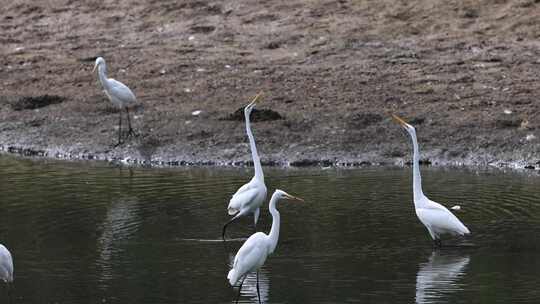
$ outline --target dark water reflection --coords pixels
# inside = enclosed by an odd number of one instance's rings
[[[461,290],[460,286],[457,282],[459,278],[465,274],[465,268],[471,259],[466,255],[462,255],[455,253],[450,253],[440,250],[433,252],[428,262],[420,265],[417,275],[416,286],[416,304],[437,303],[448,293]]]
[[[462,208],[458,215],[474,234],[469,240],[450,240],[452,247],[433,252],[428,234],[416,218],[411,200],[409,168],[370,168],[354,170],[289,170],[267,169],[268,189],[281,188],[306,199],[306,204],[281,202],[282,229],[276,253],[270,257],[260,274],[261,295],[265,303],[532,303],[540,302],[540,241],[540,178],[536,175],[484,171],[424,169],[425,193],[448,206],[459,204]],[[101,164],[76,164],[12,159],[4,156],[0,158],[0,241],[13,251],[16,270],[15,303],[232,303],[237,293],[227,284],[226,275],[236,251],[243,242],[237,240],[224,244],[218,241],[222,224],[227,220],[226,207],[230,195],[253,174],[250,169],[139,169],[116,168]],[[251,217],[231,226],[228,236],[242,239],[251,233]],[[245,281],[241,303],[257,303],[255,280],[253,275]],[[268,231],[272,220],[265,206],[261,215],[260,229]],[[5,301],[0,290],[0,304]]]

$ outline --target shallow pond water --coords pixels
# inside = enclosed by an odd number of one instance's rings
[[[463,208],[456,213],[474,234],[466,239],[446,238],[442,249],[434,250],[428,233],[416,218],[412,202],[410,168],[364,168],[351,170],[287,169],[265,168],[267,185],[270,193],[277,187],[305,199],[305,203],[281,202],[278,206],[282,216],[280,239],[276,252],[267,261],[260,273],[261,300],[267,303],[532,303],[540,301],[540,188],[540,176],[512,172],[422,168],[425,194],[449,207],[458,204]],[[15,261],[14,303],[233,303],[237,292],[227,284],[226,275],[241,241],[233,240],[226,243],[219,241],[222,224],[227,221],[226,207],[231,194],[252,177],[252,169],[194,168],[164,169],[122,168],[99,163],[71,163],[51,161],[38,161],[0,156],[0,241],[11,250]],[[252,233],[252,217],[230,225],[227,235],[238,240]],[[240,303],[258,303],[254,276],[249,276],[242,290]],[[268,231],[271,221],[266,204],[261,215],[259,230]],[[0,303],[6,303],[5,286],[0,286]]]

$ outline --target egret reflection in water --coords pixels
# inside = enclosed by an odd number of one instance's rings
[[[438,251],[434,251],[430,257],[428,263],[422,263],[417,274],[416,285],[416,304],[438,303],[443,296],[451,292],[460,290],[461,286],[457,282],[461,277],[465,275],[465,269],[470,260],[469,256],[462,256],[455,253],[446,253]]]
[[[102,225],[102,233],[98,240],[99,256],[97,263],[101,270],[100,280],[105,281],[113,278],[113,270],[115,263],[113,256],[122,254],[123,250],[121,245],[137,232],[137,225],[140,221],[136,212],[137,206],[135,199],[124,197],[113,203],[109,207],[107,211],[106,217]]]

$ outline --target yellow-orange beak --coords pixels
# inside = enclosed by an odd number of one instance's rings
[[[391,114],[393,119],[398,123],[403,126],[404,126],[404,127],[408,125],[405,121],[396,115],[395,114]]]
[[[287,194],[285,194],[285,198],[289,199],[290,200],[295,200],[303,202],[306,202],[301,198],[297,197]]]
[[[262,96],[263,95],[263,91],[260,92],[254,97],[250,103],[250,104],[255,105],[259,100]]]

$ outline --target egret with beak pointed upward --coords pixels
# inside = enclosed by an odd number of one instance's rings
[[[239,188],[230,200],[228,207],[228,215],[233,215],[235,216],[223,226],[222,235],[223,240],[225,240],[225,234],[227,226],[241,217],[250,214],[254,214],[254,225],[255,229],[260,213],[260,208],[267,195],[267,189],[264,182],[264,177],[260,159],[256,148],[255,141],[251,130],[250,115],[256,103],[263,93],[261,92],[253,98],[253,99],[244,109],[245,122],[246,130],[249,140],[255,173],[251,181]]]
[[[471,233],[468,228],[452,213],[445,207],[440,204],[430,200],[424,194],[422,190],[419,162],[420,157],[415,128],[396,115],[392,115],[395,121],[399,123],[409,134],[411,138],[413,146],[413,198],[416,214],[419,219],[422,223],[426,227],[436,246],[442,246],[440,234],[463,235]]]
[[[269,210],[273,218],[271,229],[268,235],[262,232],[258,232],[251,235],[241,247],[235,257],[233,267],[229,272],[227,276],[229,283],[233,286],[240,281],[238,297],[236,303],[239,297],[243,282],[247,275],[252,272],[257,272],[257,291],[260,304],[260,296],[258,280],[258,270],[264,263],[269,255],[273,253],[278,243],[280,228],[280,214],[276,207],[277,202],[281,199],[303,201],[301,198],[295,197],[277,188],[270,199]]]
[[[101,83],[106,94],[112,103],[120,109],[119,116],[118,142],[115,146],[122,144],[121,137],[122,111],[124,108],[127,114],[128,128],[128,136],[136,135],[131,126],[129,111],[129,107],[136,103],[136,98],[133,92],[124,84],[112,78],[107,78],[106,62],[103,57],[98,57],[95,62],[93,73],[98,68],[98,76]]]

